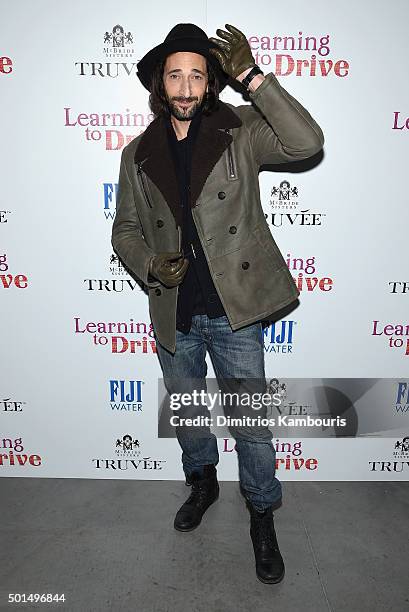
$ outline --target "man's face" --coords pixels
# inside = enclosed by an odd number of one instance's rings
[[[177,119],[181,121],[190,121],[201,106],[208,84],[207,67],[205,57],[199,54],[191,52],[178,52],[172,54],[167,57],[164,69],[163,80],[166,97],[171,114]]]

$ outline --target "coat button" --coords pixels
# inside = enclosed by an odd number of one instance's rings
[[[231,234],[235,234],[237,231],[237,227],[233,225],[234,226],[230,226],[229,231]]]
[[[226,195],[224,191],[220,191],[218,194],[218,198],[221,200],[225,199]]]
[[[155,294],[159,296],[162,293],[160,288],[155,288]]]
[[[163,227],[164,223],[165,222],[161,219],[158,219],[156,225],[157,223],[157,227]]]
[[[248,269],[250,265],[249,262],[245,261],[246,262],[242,262],[242,267],[244,270]]]

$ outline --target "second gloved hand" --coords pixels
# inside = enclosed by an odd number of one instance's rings
[[[186,273],[189,262],[180,251],[178,252],[169,252],[157,254],[150,262],[149,269],[149,273],[167,287],[175,287],[181,283]]]

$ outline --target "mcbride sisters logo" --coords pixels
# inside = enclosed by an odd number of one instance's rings
[[[105,470],[121,470],[125,471],[129,470],[138,471],[152,471],[162,470],[166,460],[152,458],[149,454],[142,450],[142,444],[140,439],[128,433],[116,439],[114,451],[115,457],[107,459],[103,458],[92,459],[95,468]]]
[[[109,258],[109,264],[108,271],[116,278],[87,278],[83,279],[83,286],[86,291],[97,292],[117,293],[121,292],[137,292],[143,290],[143,283],[134,276],[129,274],[130,270],[126,267],[116,254],[112,253]]]
[[[393,450],[391,453],[391,457],[383,460],[369,461],[369,470],[372,472],[381,472],[385,474],[394,473],[407,472],[409,467],[409,436],[406,436],[395,441],[393,446]]]
[[[106,59],[121,60],[119,61],[107,61],[103,62],[95,59],[89,60],[80,60],[75,62],[76,73],[78,76],[107,78],[130,77],[136,78],[136,62],[125,60],[132,60],[135,51],[133,45],[133,35],[131,31],[127,31],[125,27],[120,24],[116,24],[110,30],[106,30],[103,36],[103,46],[102,50]]]
[[[299,186],[285,179],[275,185],[273,185],[270,190],[268,203],[271,210],[264,215],[269,224],[274,227],[304,226],[311,227],[318,227],[322,225],[322,220],[326,215],[325,213],[315,212],[308,208],[302,208]]]

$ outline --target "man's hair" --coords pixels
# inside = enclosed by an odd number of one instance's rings
[[[153,72],[151,79],[151,92],[149,98],[149,105],[152,112],[156,117],[162,114],[169,114],[168,104],[166,98],[163,80],[163,75],[166,58],[157,63]],[[202,102],[202,111],[204,115],[209,115],[219,107],[219,83],[214,69],[210,62],[206,58],[208,81],[208,92],[205,92]]]

